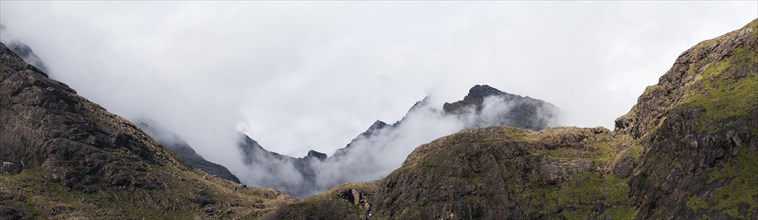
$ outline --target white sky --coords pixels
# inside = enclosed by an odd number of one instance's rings
[[[390,123],[400,119],[413,104],[428,94],[436,94],[436,103],[460,100],[474,84],[487,84],[506,92],[538,98],[553,103],[564,111],[562,125],[612,128],[614,119],[628,111],[647,85],[652,85],[668,69],[679,54],[696,43],[741,27],[758,16],[757,1],[731,2],[639,2],[629,1],[607,2],[272,2],[31,2],[0,1],[0,21],[5,27],[1,41],[19,40],[31,46],[51,70],[51,77],[68,84],[82,95],[127,118],[149,117],[186,139],[200,154],[233,169],[241,169],[234,141],[236,129],[242,129],[268,149],[300,158],[311,148],[331,154],[379,119]]]

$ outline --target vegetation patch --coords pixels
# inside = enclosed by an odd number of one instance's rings
[[[735,116],[746,115],[751,111],[758,108],[758,74],[753,66],[758,65],[758,51],[739,48],[732,55],[720,61],[708,64],[702,73],[698,75],[688,86],[698,88],[688,90],[683,97],[680,103],[688,109],[699,107],[704,109],[703,113],[699,115],[698,121],[702,132],[717,129],[719,125],[731,125],[728,123],[719,123],[726,119]],[[745,74],[740,78],[736,80],[734,74]]]

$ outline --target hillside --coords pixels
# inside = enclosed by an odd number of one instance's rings
[[[600,128],[580,128],[562,127],[533,131],[507,127],[494,127],[467,129],[416,148],[400,167],[386,177],[374,182],[344,184],[268,214],[267,219],[574,219],[701,219],[754,219],[758,214],[758,132],[758,19],[743,28],[700,43],[681,54],[670,70],[661,77],[658,84],[647,88],[630,112],[616,120],[615,132]]]
[[[240,180],[225,167],[221,165],[208,161],[200,155],[196,153],[194,149],[182,138],[157,125],[157,122],[146,119],[135,122],[134,124],[143,131],[173,152],[184,164],[192,168],[201,170],[207,173],[236,183],[240,183]]]
[[[228,218],[255,217],[294,200],[282,193],[271,189],[256,189],[214,177],[202,172],[192,170],[178,161],[174,154],[126,120],[89,101],[64,84],[51,79],[37,68],[28,64],[4,45],[0,44],[0,128],[0,160],[2,164],[0,178],[0,216],[9,219],[60,219],[83,218],[132,219],[145,218]]]

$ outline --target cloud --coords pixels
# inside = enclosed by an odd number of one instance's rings
[[[256,142],[245,138],[241,143],[241,150],[246,155],[245,160],[248,170],[242,172],[243,182],[253,186],[276,188],[296,197],[303,197],[324,191],[336,185],[347,182],[376,180],[388,174],[402,164],[408,154],[419,145],[466,128],[500,125],[514,126],[518,125],[531,127],[537,129],[555,125],[557,121],[557,110],[554,106],[532,99],[520,98],[509,96],[487,96],[480,102],[481,108],[473,104],[463,105],[458,110],[444,110],[430,103],[428,98],[419,102],[399,121],[391,125],[373,126],[366,133],[353,140],[349,145],[334,156],[321,160],[314,158],[293,158],[267,152]]]
[[[241,162],[235,144],[237,130],[243,130],[271,150],[289,155],[302,156],[310,149],[330,153],[343,146],[375,120],[393,121],[399,119],[413,103],[431,93],[439,100],[453,100],[475,84],[488,84],[507,92],[539,98],[554,104],[564,110],[563,125],[611,127],[614,119],[628,111],[646,86],[654,83],[669,67],[678,54],[697,42],[740,27],[756,17],[756,2],[548,2],[199,2],[32,2],[0,1],[1,41],[6,42],[11,35],[30,46],[46,64],[52,78],[65,82],[84,96],[127,118],[149,117],[181,136],[209,161],[220,163],[239,173],[247,169]]]

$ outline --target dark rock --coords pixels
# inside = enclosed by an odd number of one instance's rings
[[[494,97],[499,98],[501,102],[507,103],[510,107],[507,111],[501,112],[494,121],[483,121],[469,127],[502,126],[511,126],[535,130],[540,130],[554,124],[557,117],[557,108],[551,104],[540,100],[506,93],[486,85],[476,85],[470,89],[468,95],[465,96],[463,100],[451,103],[444,103],[443,110],[448,114],[455,114],[459,115],[468,113],[469,109],[474,109],[477,113],[481,112],[484,105],[484,100],[488,97]]]
[[[21,172],[22,168],[20,164],[11,162],[3,161],[2,162],[2,166],[0,166],[0,173],[5,174],[17,174]]]
[[[307,154],[307,156],[303,158],[305,159],[309,159],[312,158],[323,161],[324,160],[327,158],[327,155],[323,153],[314,150],[310,150]]]
[[[620,178],[625,178],[631,175],[634,167],[635,167],[635,163],[633,159],[630,155],[630,151],[626,151],[621,153],[617,159],[613,162],[611,166],[612,172],[614,175]]]
[[[193,200],[193,202],[197,204],[201,207],[204,207],[211,204],[215,204],[216,202],[213,198],[209,196],[207,192],[200,192]]]
[[[23,219],[23,216],[19,212],[12,208],[1,205],[0,206],[0,220],[18,220]]]

